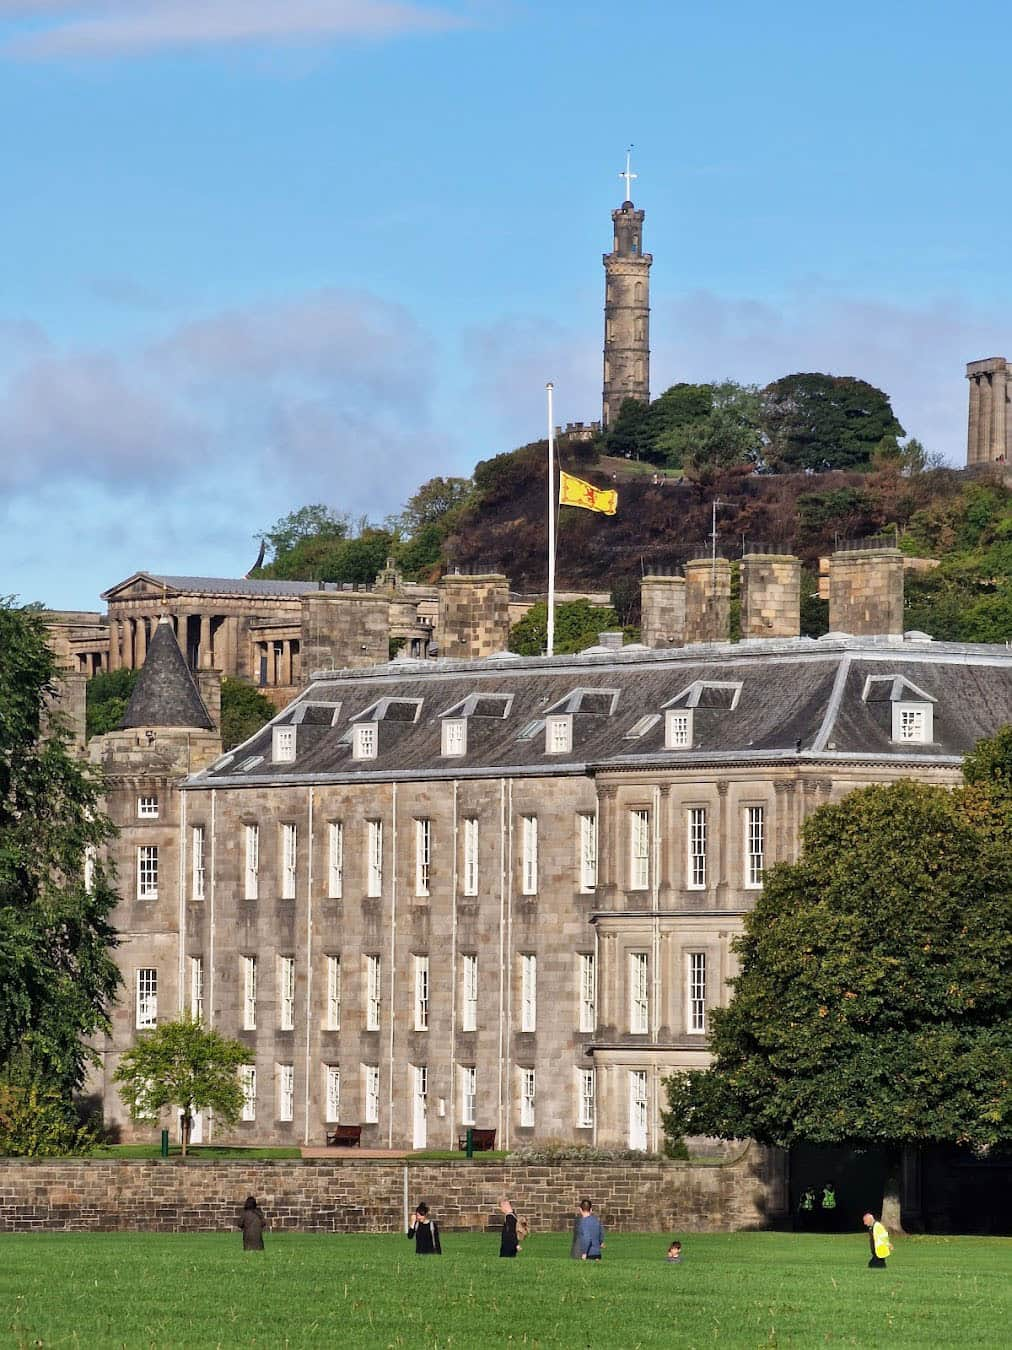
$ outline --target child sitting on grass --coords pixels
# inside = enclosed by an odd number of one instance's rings
[[[671,1242],[667,1251],[666,1259],[668,1263],[681,1263],[682,1259],[682,1243],[676,1240]]]

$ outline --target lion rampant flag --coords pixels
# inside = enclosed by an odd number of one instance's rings
[[[563,471],[560,475],[560,489],[559,502],[560,506],[573,506],[609,515],[617,514],[617,491],[612,489],[600,489],[587,482],[568,474]]]

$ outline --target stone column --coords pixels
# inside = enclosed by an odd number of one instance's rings
[[[615,908],[616,900],[616,792],[614,787],[608,786],[598,788],[598,877],[597,893],[601,909]]]
[[[774,845],[772,862],[783,862],[791,860],[791,826],[793,819],[793,809],[794,785],[793,781],[776,781],[774,785],[775,799]]]
[[[292,645],[290,640],[286,639],[282,641],[282,654],[280,683],[284,686],[290,686],[292,683]]]
[[[658,907],[663,909],[671,906],[673,893],[675,886],[675,869],[677,865],[675,854],[676,840],[676,831],[673,824],[671,806],[671,784],[661,784],[658,797],[659,871],[657,891],[657,899]]]
[[[147,626],[146,619],[142,614],[136,621],[136,640],[135,653],[136,663],[138,667],[142,667],[146,659],[147,649]]]
[[[986,373],[980,377],[980,414],[978,444],[978,461],[986,461],[988,448],[991,442],[992,408],[992,387],[990,375]]]
[[[200,632],[198,657],[197,666],[202,669],[212,669],[211,616],[206,613],[200,613]]]
[[[121,623],[117,620],[109,620],[109,646],[108,667],[109,671],[121,668],[120,646],[121,642]]]
[[[1003,367],[992,374],[992,404],[991,437],[986,458],[989,463],[997,462],[1004,457],[1006,450],[1007,424],[1007,368]]]
[[[980,377],[976,375],[968,375],[969,387],[969,400],[967,446],[967,466],[973,465],[980,461],[980,432],[981,398]]]
[[[716,834],[717,855],[713,869],[714,889],[716,903],[721,906],[726,904],[728,885],[729,814],[728,801],[728,784],[725,780],[717,783],[717,807],[718,813]]]

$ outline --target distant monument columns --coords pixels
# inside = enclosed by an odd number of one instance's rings
[[[967,466],[1008,462],[1009,419],[1008,414],[1009,382],[1009,368],[1005,357],[995,357],[968,363],[965,371],[969,384],[968,434],[967,439]]]

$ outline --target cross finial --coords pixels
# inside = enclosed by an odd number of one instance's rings
[[[625,171],[617,175],[625,181],[625,201],[631,201],[631,182],[639,176],[631,170],[631,151],[635,146],[631,145],[627,148],[626,157],[626,164]]]

